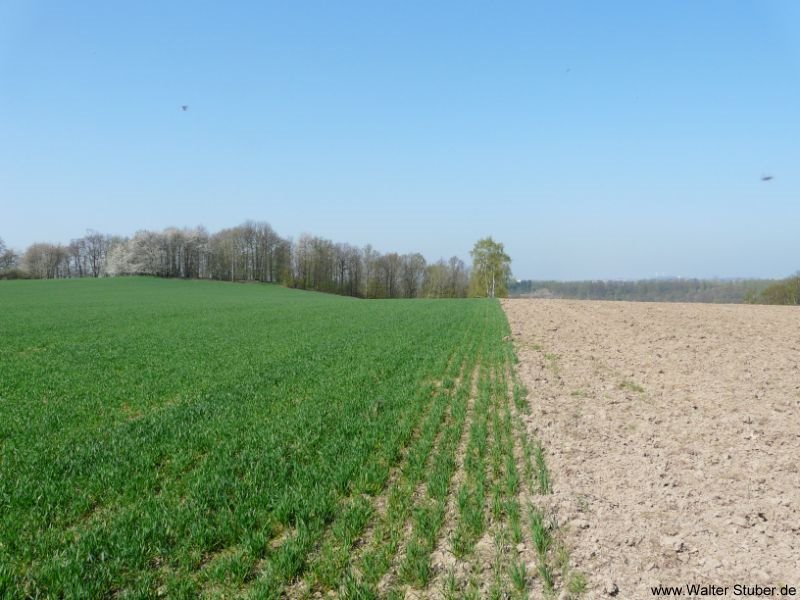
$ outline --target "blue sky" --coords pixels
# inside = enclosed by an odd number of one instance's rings
[[[488,234],[505,243],[518,278],[629,278],[659,276],[784,276],[800,269],[800,178],[800,4],[789,2],[302,2],[49,2],[0,0],[0,237],[18,250],[35,241],[67,242],[90,228],[129,236],[139,229],[203,224],[212,231],[249,219],[266,220],[285,237],[308,233],[388,251],[421,251],[430,260],[457,254],[465,258],[475,240]]]

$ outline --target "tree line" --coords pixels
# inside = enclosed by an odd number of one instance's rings
[[[475,263],[471,270],[457,255],[429,264],[420,253],[380,253],[370,245],[359,247],[305,234],[294,240],[282,237],[266,222],[247,221],[238,226],[211,233],[204,228],[168,228],[161,231],[140,230],[131,237],[107,235],[92,230],[67,244],[35,243],[19,254],[10,249],[0,240],[0,278],[28,278],[45,279],[136,275],[249,282],[278,283],[292,287],[364,298],[453,298],[471,296],[505,296],[510,260],[500,244],[487,237],[477,242],[472,252]]]
[[[792,276],[774,283],[757,293],[752,293],[745,298],[745,302],[752,303],[782,305],[800,305],[800,271]]]
[[[631,281],[535,281],[529,280],[513,282],[509,290],[510,296],[525,297],[576,299],[670,302],[738,303],[749,302],[766,302],[763,294],[775,281],[766,279],[688,279],[666,278],[664,279],[647,279]]]

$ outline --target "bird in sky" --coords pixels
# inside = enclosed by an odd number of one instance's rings
[[[181,107],[182,111],[186,112],[188,110],[189,106],[187,105],[182,105]]]
[[[773,175],[762,175],[761,180],[765,182],[773,179]]]

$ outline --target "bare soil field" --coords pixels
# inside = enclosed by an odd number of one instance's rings
[[[518,371],[527,387],[532,410],[527,425],[529,433],[539,438],[547,453],[554,491],[549,509],[563,526],[573,566],[585,573],[590,584],[585,598],[653,598],[652,585],[681,586],[687,598],[686,584],[729,586],[723,597],[736,597],[734,585],[792,585],[800,589],[800,313],[793,307],[546,300],[503,300],[519,359]]]

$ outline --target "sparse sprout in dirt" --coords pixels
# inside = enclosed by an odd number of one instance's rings
[[[645,389],[640,385],[632,381],[628,380],[624,380],[618,385],[619,389],[631,391],[637,393],[644,393]]]
[[[544,450],[541,445],[537,444],[534,451],[534,455],[537,469],[538,491],[541,494],[548,494],[552,492],[550,477],[544,455]]]
[[[537,571],[542,580],[543,584],[543,588],[546,594],[552,593],[554,589],[554,578],[552,572],[546,562],[543,561],[538,563],[537,567]]]
[[[587,581],[585,576],[583,573],[576,571],[572,571],[568,579],[567,589],[574,599],[576,599],[587,590]]]
[[[536,508],[532,506],[530,509],[530,513],[532,536],[537,555],[541,559],[545,558],[550,547],[552,540],[549,529],[541,512]]]
[[[558,354],[550,353],[544,353],[544,358],[548,365],[554,376],[558,378],[560,375],[560,368],[559,363],[560,357]]]
[[[463,595],[463,600],[480,600],[480,592],[479,588],[475,582],[471,581],[469,585],[465,591]]]
[[[565,546],[560,543],[556,543],[555,556],[555,566],[561,573],[562,578],[566,580],[569,570],[569,553]]]

